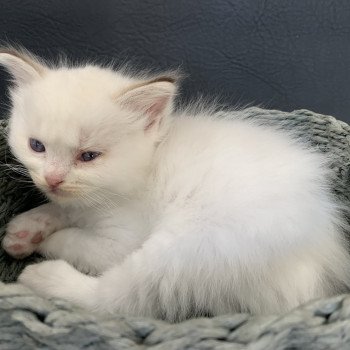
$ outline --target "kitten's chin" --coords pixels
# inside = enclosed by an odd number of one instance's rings
[[[67,207],[84,208],[93,207],[95,203],[92,203],[89,201],[84,200],[81,196],[77,196],[76,193],[68,192],[61,190],[62,191],[55,190],[57,191],[45,191],[45,194],[50,201],[55,203],[63,207]]]
[[[91,204],[83,199],[84,197],[75,192],[70,191],[59,188],[52,190],[46,186],[45,185],[36,183],[37,188],[52,202],[54,202],[59,205],[62,206],[72,207],[70,206],[79,207],[87,207],[91,206]]]
[[[78,201],[78,200],[75,194],[63,190],[57,189],[53,191],[47,190],[46,189],[42,191],[44,192],[44,193],[51,201],[62,204],[67,203],[67,204],[72,203]]]
[[[78,207],[85,206],[81,204],[81,199],[79,199],[75,196],[66,194],[62,194],[46,192],[45,194],[46,196],[50,201],[55,203],[63,207],[70,207],[75,206],[73,207]]]

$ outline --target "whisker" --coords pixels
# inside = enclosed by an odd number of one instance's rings
[[[101,196],[97,193],[90,193],[89,195],[92,200],[94,200],[97,205],[103,209],[107,209],[108,210],[113,209],[118,207],[116,203],[107,198],[105,198]]]
[[[97,211],[102,215],[106,214],[104,213],[106,212],[102,210],[104,209],[100,207],[101,206],[96,205],[96,202],[94,198],[89,195],[85,194],[80,194],[79,197],[81,198],[93,207]]]

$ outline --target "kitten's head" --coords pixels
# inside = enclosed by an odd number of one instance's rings
[[[100,201],[112,194],[126,196],[137,190],[143,183],[149,171],[155,147],[164,134],[176,91],[176,83],[173,76],[160,76],[149,80],[129,77],[124,74],[105,68],[89,65],[74,68],[66,66],[50,67],[35,57],[23,51],[7,50],[0,50],[0,64],[6,68],[13,78],[14,86],[10,91],[12,106],[10,118],[9,143],[14,154],[28,170],[35,184],[53,200],[63,203],[80,202],[86,203]]]

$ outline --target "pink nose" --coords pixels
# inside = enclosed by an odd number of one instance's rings
[[[55,174],[45,175],[45,179],[48,185],[52,188],[57,188],[64,180],[62,176]]]

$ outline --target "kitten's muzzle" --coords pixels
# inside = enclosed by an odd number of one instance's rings
[[[47,183],[47,184],[52,192],[55,192],[60,185],[64,182],[64,180],[62,176],[59,176],[55,174],[45,175],[45,180]]]

